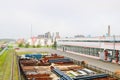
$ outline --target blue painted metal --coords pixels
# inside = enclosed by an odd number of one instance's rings
[[[51,70],[53,71],[53,72],[60,77],[60,80],[74,80],[68,76],[58,69],[56,68],[55,68]]]
[[[110,76],[107,74],[97,74],[95,75],[90,76],[86,76],[74,78],[72,79],[76,80],[91,80],[99,78],[104,78]]]
[[[71,60],[67,58],[62,58],[64,59],[54,59],[47,61],[51,63],[60,62],[71,62]]]
[[[39,59],[43,56],[40,54],[26,54],[25,57],[33,58],[38,59]]]

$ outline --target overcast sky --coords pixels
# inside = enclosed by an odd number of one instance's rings
[[[52,32],[60,32],[60,35],[64,37],[67,36],[72,36],[76,34],[91,35],[95,36],[99,35],[103,35],[107,33],[107,26],[110,25],[111,27],[111,34],[114,35],[112,34],[120,35],[120,0],[0,0],[0,38],[26,38],[30,37],[31,25],[32,24],[33,35],[36,35],[44,33],[49,31]]]

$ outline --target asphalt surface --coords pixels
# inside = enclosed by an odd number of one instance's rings
[[[47,48],[33,48],[35,49],[31,48],[23,48],[17,51],[20,52],[38,52],[36,53],[43,52],[56,53],[60,55],[62,55],[66,57],[72,58],[72,59],[80,61],[85,61],[89,64],[100,68],[108,70],[114,72],[117,70],[120,70],[120,65],[114,63],[106,62],[99,60],[100,59],[95,59],[80,55],[80,53],[78,53],[64,52],[59,50],[55,50]]]

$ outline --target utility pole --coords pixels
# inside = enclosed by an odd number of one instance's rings
[[[32,23],[31,25],[31,39],[32,37]]]
[[[113,35],[113,47],[115,53],[115,35]]]
[[[101,49],[102,51],[101,46],[101,37],[99,37],[99,44],[100,52],[102,52]]]

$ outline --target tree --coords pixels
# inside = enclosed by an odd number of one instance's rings
[[[28,48],[30,46],[28,42],[26,45],[25,43],[25,47]]]
[[[57,45],[57,42],[55,40],[54,43],[52,47],[56,49]]]
[[[21,43],[17,45],[20,47],[23,47],[23,44]]]

